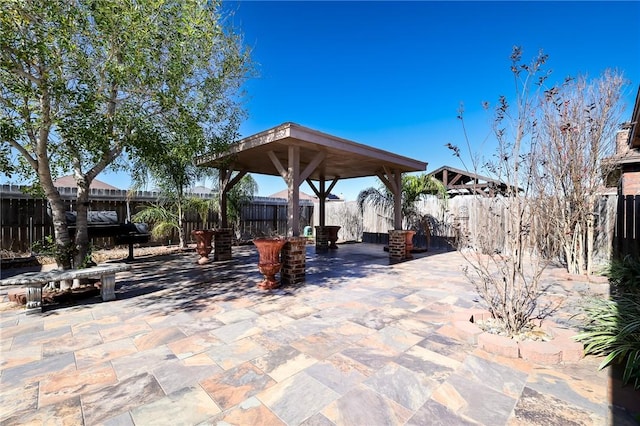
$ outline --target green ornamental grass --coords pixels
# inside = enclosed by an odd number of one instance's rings
[[[640,300],[637,295],[631,294],[618,295],[614,300],[597,299],[591,300],[585,308],[584,316],[587,320],[584,326],[584,330],[573,338],[585,345],[585,354],[599,355],[606,356],[598,368],[602,369],[617,362],[624,362],[623,382],[627,384],[632,382],[635,389],[640,389]]]

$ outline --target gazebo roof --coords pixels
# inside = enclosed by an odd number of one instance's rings
[[[331,135],[293,123],[289,122],[245,138],[232,145],[224,153],[204,155],[197,158],[195,163],[199,166],[222,167],[229,165],[234,169],[254,173],[278,176],[282,175],[270,159],[269,152],[276,156],[282,165],[286,167],[288,159],[288,147],[293,146],[300,146],[300,166],[302,170],[317,159],[318,153],[324,153],[324,158],[308,177],[312,180],[331,180],[336,178],[343,179],[373,176],[383,173],[385,169],[398,171],[402,173],[426,170],[426,163]]]

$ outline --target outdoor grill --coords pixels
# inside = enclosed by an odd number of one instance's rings
[[[87,214],[88,228],[88,238],[113,237],[115,245],[122,245],[127,244],[129,247],[129,254],[127,260],[133,260],[133,244],[146,243],[150,240],[150,235],[147,223],[133,223],[128,221],[120,222],[116,211],[89,211]],[[77,212],[66,212],[66,220],[70,236],[73,238],[76,230],[76,218]]]

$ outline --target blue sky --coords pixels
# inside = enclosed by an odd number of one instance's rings
[[[501,95],[512,95],[513,87],[509,58],[513,44],[523,46],[525,59],[532,58],[541,48],[550,56],[546,67],[552,70],[550,82],[561,82],[566,76],[579,74],[597,77],[607,68],[615,68],[623,72],[630,84],[625,95],[626,117],[630,117],[640,79],[640,2],[460,2],[373,2],[351,1],[314,2],[228,1],[224,6],[233,13],[232,22],[241,31],[258,67],[259,76],[246,84],[248,118],[241,126],[241,136],[247,136],[288,121],[426,162],[430,172],[443,165],[463,167],[444,145],[449,142],[463,146],[464,140],[457,112],[461,102],[465,104],[465,116],[474,150],[490,156],[491,150],[481,144],[489,132],[490,116],[480,107],[483,101],[494,102]],[[339,181],[333,192],[353,201],[361,189],[379,185],[376,178]],[[286,187],[282,178],[254,175],[259,185],[259,195],[269,195]],[[129,182],[125,177],[99,176],[103,180],[125,189]],[[311,193],[305,183],[301,190]]]

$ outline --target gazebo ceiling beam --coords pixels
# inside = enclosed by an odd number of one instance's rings
[[[447,183],[447,186],[452,187],[462,178],[462,174],[458,173]]]
[[[324,160],[326,157],[326,153],[321,151],[316,154],[316,155],[300,175],[300,182],[305,181],[316,169]]]
[[[272,163],[276,168],[280,175],[286,180],[288,177],[288,172],[282,165],[277,157],[273,151],[268,151],[267,154],[270,159],[271,159]]]

